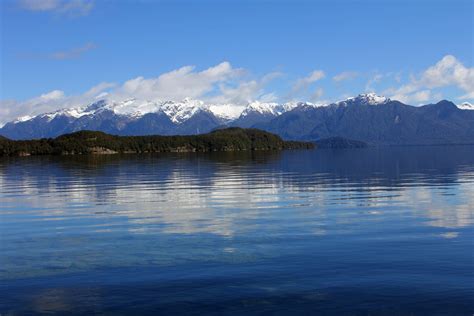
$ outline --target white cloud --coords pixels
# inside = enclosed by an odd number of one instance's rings
[[[461,62],[451,55],[447,55],[434,65],[430,67],[424,72],[419,80],[414,82],[415,84],[428,87],[429,88],[434,88],[448,86],[456,86],[465,91],[470,93],[474,92],[474,68],[466,68]]]
[[[106,93],[105,92],[116,85],[112,83],[103,82],[93,87],[84,93],[79,95],[67,96],[62,90],[54,90],[36,97],[24,101],[10,100],[0,100],[0,126],[19,117],[26,116],[32,116],[57,110],[61,108],[65,108],[83,106],[97,99],[98,95]]]
[[[64,98],[64,92],[60,90],[54,90],[50,92],[45,94],[40,95],[39,99],[46,101],[50,101],[57,100]]]
[[[212,103],[230,103],[239,105],[243,105],[256,100],[264,102],[271,102],[276,101],[277,97],[274,93],[266,93],[265,89],[264,89],[269,82],[281,76],[281,73],[277,72],[272,72],[259,79],[241,82],[237,86],[233,87],[227,86],[224,84],[219,85],[219,95],[208,98],[208,101]]]
[[[358,73],[357,72],[345,71],[347,72],[343,72],[336,75],[332,78],[335,82],[339,82],[342,81],[355,79],[358,75]]]
[[[155,78],[148,78],[138,77],[127,81],[120,87],[114,91],[115,96],[120,98],[135,97],[152,100],[160,99],[163,100],[180,100],[187,97],[192,98],[200,98],[212,92],[216,89],[218,84],[224,84],[235,80],[243,74],[243,70],[239,69],[233,68],[229,62],[223,62],[215,66],[199,72],[195,71],[195,66],[185,66],[178,69],[163,74]]]
[[[298,79],[295,83],[293,87],[293,91],[297,91],[306,89],[313,83],[324,78],[326,76],[325,75],[324,71],[320,70],[315,70],[312,72],[307,76],[303,78]]]
[[[323,88],[317,88],[313,93],[311,96],[309,101],[315,103],[321,103],[321,100],[320,100],[324,93],[324,92]]]
[[[263,87],[262,83],[255,80],[241,83],[236,87],[226,87],[225,85],[221,85],[219,89],[222,93],[217,96],[210,98],[211,103],[223,103],[244,104],[249,102],[253,100],[257,97],[263,95]]]
[[[117,86],[117,84],[108,82],[102,82],[91,88],[83,94],[84,96],[88,97],[92,97],[96,98],[97,96],[102,94],[106,92],[105,91],[111,88],[113,88]]]
[[[474,91],[470,92],[459,97],[459,99],[463,100],[470,99],[474,100]]]
[[[423,104],[431,100],[438,100],[442,98],[442,95],[439,93],[434,93],[430,90],[426,89],[427,90],[422,90],[415,92],[411,94],[398,94],[391,96],[392,99],[400,101],[404,103]]]
[[[200,99],[210,103],[228,104],[230,103],[240,107],[253,100],[274,101],[277,97],[272,93],[266,93],[265,88],[268,83],[281,75],[277,72],[270,73],[258,78],[253,78],[249,80],[244,80],[245,70],[240,68],[235,68],[228,62],[224,62],[201,71],[196,71],[195,66],[185,66],[175,70],[161,74],[157,77],[151,78],[139,77],[126,81],[122,84],[103,82],[91,88],[80,95],[66,96],[63,91],[55,90],[25,101],[0,100],[0,125],[21,116],[32,115],[54,111],[61,108],[84,106],[100,97],[105,97],[114,101],[119,101],[129,98],[157,101],[162,100],[170,100],[177,101],[187,98]]]
[[[258,77],[249,75],[247,70],[234,67],[226,61],[203,70],[197,70],[195,66],[185,66],[151,78],[137,77],[121,83],[102,82],[79,95],[66,95],[62,90],[54,90],[25,101],[7,100],[0,101],[0,124],[10,121],[20,116],[33,115],[68,107],[83,106],[97,99],[106,97],[111,100],[119,101],[129,98],[154,101],[163,100],[172,100],[177,101],[187,98],[199,99],[209,103],[220,104],[234,104],[240,107],[251,101],[261,101],[266,102],[290,100],[297,101],[304,99],[314,102],[322,103],[321,97],[326,93],[321,87],[314,87],[314,83],[326,77],[322,70],[314,70],[305,77],[297,79],[287,95],[277,95],[273,92],[267,91],[269,83],[282,75],[278,72],[274,72]],[[438,89],[445,87],[456,87],[465,92],[460,98],[466,100],[474,99],[474,68],[467,68],[453,56],[448,55],[432,66],[423,71],[419,75],[410,77],[407,83],[381,92],[382,94],[403,102],[417,104],[440,99],[442,95]],[[366,87],[367,92],[375,92],[373,86],[388,78],[397,83],[401,73],[375,73],[368,81]],[[64,58],[74,56],[83,52],[91,45],[86,45],[80,49],[72,51],[69,55],[64,52],[56,57]],[[350,77],[348,73],[343,72],[331,78],[337,82]]]
[[[412,76],[410,82],[398,88],[392,88],[385,91],[385,94],[389,94],[392,99],[397,99],[406,102],[417,102],[428,101],[441,94],[432,94],[430,90],[446,87],[456,87],[466,93],[458,98],[463,99],[470,99],[474,98],[474,68],[469,68],[464,65],[452,55],[446,55],[439,61],[435,65],[431,66],[425,70],[418,76]]]
[[[33,115],[45,112],[49,112],[53,109],[57,109],[58,105],[62,103],[66,98],[63,91],[58,90],[54,90],[23,102],[19,102],[15,100],[4,100],[0,101],[0,116],[3,121],[0,121],[0,126],[7,122],[18,117],[29,115]]]
[[[61,14],[80,15],[87,15],[93,7],[94,3],[94,0],[18,0],[19,6],[23,9],[31,11],[42,12],[52,12]]]
[[[367,82],[365,88],[366,92],[375,92],[374,89],[374,85],[375,85],[381,81],[384,77],[384,75],[379,73],[377,73],[371,77]]]
[[[48,58],[59,60],[73,59],[79,57],[83,54],[87,52],[96,48],[96,44],[89,42],[82,46],[70,49],[71,50],[64,51],[60,51],[52,53],[48,55]]]

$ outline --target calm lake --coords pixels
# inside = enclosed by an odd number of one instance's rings
[[[474,146],[439,147],[412,147],[241,153],[183,154],[70,157],[32,157],[0,159],[0,315],[14,315],[45,313],[74,314],[221,314],[418,315],[472,315],[474,311]]]

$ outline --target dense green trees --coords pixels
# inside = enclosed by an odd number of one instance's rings
[[[285,142],[278,136],[270,133],[255,129],[229,128],[214,131],[207,134],[183,136],[116,136],[94,131],[82,131],[70,134],[66,134],[53,139],[45,139],[22,141],[14,141],[4,138],[0,138],[0,156],[40,155],[53,154],[93,154],[126,153],[169,152],[184,152],[195,151],[199,152],[212,151],[238,151],[261,150],[280,150],[284,149],[313,148],[313,144],[301,142]]]

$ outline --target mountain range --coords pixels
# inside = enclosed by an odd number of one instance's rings
[[[332,137],[342,137],[366,142],[373,145],[465,144],[474,144],[474,106],[468,103],[457,105],[447,100],[421,106],[413,106],[371,93],[363,94],[338,102],[326,105],[316,105],[308,102],[278,103],[251,102],[245,107],[228,104],[213,105],[197,100],[185,99],[180,102],[170,101],[159,102],[130,99],[119,102],[100,100],[85,106],[60,110],[31,117],[23,117],[4,125],[0,130],[0,135],[13,139],[49,138],[82,130],[94,130],[119,135],[185,135],[206,133],[217,128],[228,127],[250,127],[257,128],[277,134],[285,139],[314,141]]]

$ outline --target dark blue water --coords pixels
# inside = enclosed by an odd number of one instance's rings
[[[14,315],[45,313],[70,314],[244,314],[289,315],[301,314],[336,315],[473,315],[474,308],[474,147],[452,146],[339,150],[289,151],[278,153],[252,153],[103,156],[93,157],[30,157],[0,160],[0,315]]]

